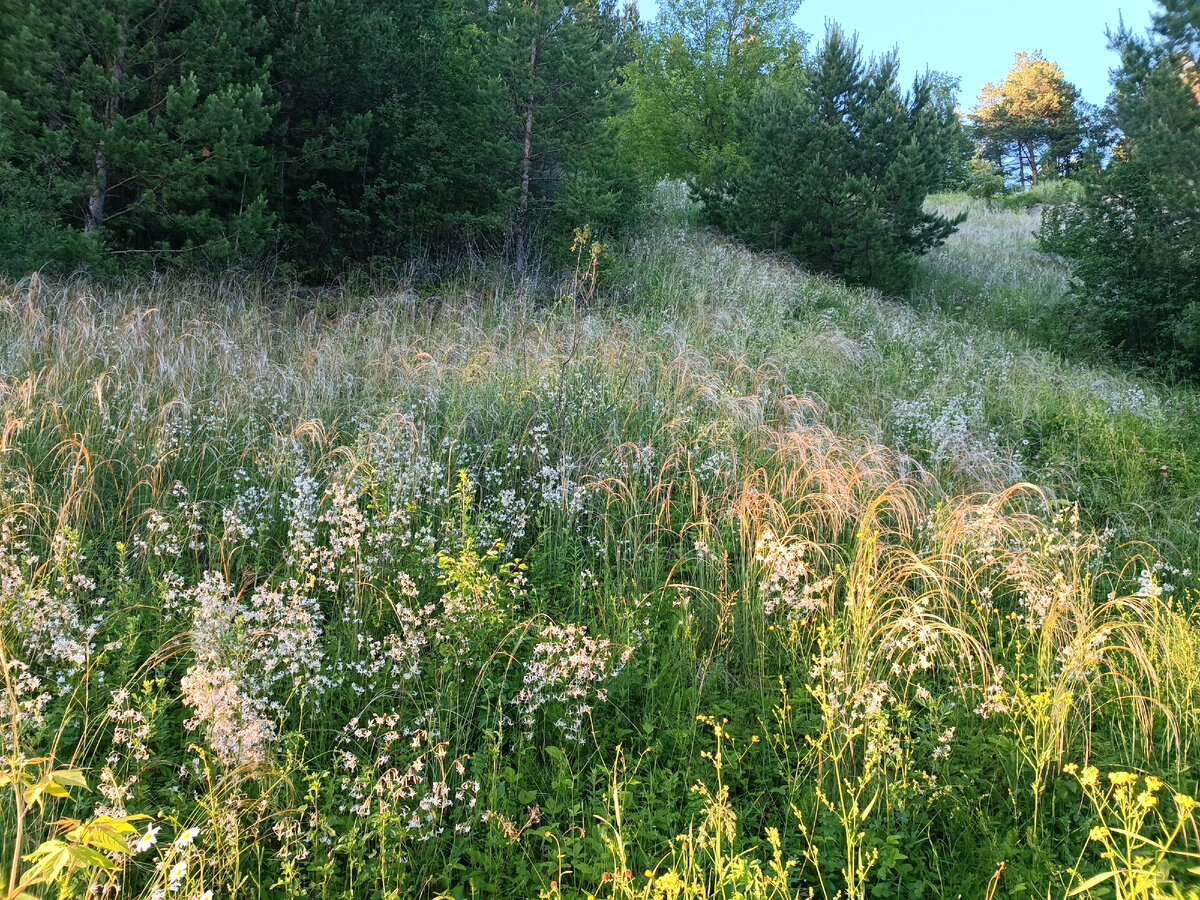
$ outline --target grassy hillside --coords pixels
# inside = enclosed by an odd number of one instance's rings
[[[524,291],[489,269],[310,296],[244,278],[100,286],[22,281],[0,294],[1,433],[0,624],[6,781],[15,776],[65,799],[17,790],[0,805],[0,863],[49,839],[63,815],[83,821],[39,859],[63,860],[57,888],[37,884],[39,857],[14,865],[32,895],[81,894],[90,881],[104,895],[214,897],[1057,897],[1084,883],[1133,897],[1193,885],[1200,747],[1200,626],[1192,619],[1198,551],[1195,397],[1055,352],[1065,273],[1030,248],[1024,214],[977,214],[927,265],[912,306],[846,287],[688,227],[686,203],[663,196],[665,225],[627,248],[578,247],[578,267],[564,282]]]

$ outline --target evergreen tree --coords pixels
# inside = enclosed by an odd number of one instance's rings
[[[85,184],[79,173],[72,173],[64,158],[70,142],[60,128],[44,131],[34,110],[50,106],[51,80],[56,60],[51,41],[52,25],[42,12],[9,0],[0,0],[0,273],[18,275],[59,264],[69,268],[97,258],[98,244],[61,219],[74,200],[83,193]]]
[[[972,111],[973,133],[983,157],[999,166],[1007,174],[1013,174],[1023,188],[1037,185],[1040,168],[1064,175],[1069,173],[1072,161],[1082,146],[1084,129],[1079,110],[1080,96],[1078,90],[1066,80],[1057,63],[1047,60],[1038,51],[1032,54],[1021,52],[1016,55],[1013,68],[999,84],[989,82],[982,90],[977,105]],[[1044,160],[1053,164],[1040,167]]]
[[[274,162],[271,196],[281,218],[285,252],[313,268],[329,268],[371,254],[391,255],[434,241],[448,241],[451,228],[470,233],[499,221],[499,202],[491,170],[497,146],[501,91],[480,69],[483,39],[469,5],[442,0],[255,0],[268,26],[273,56],[272,87],[280,102],[270,139]]]
[[[508,112],[505,131],[514,152],[512,168],[500,178],[511,207],[510,252],[519,273],[524,273],[533,252],[536,231],[544,222],[565,233],[580,221],[562,223],[563,214],[592,217],[592,213],[630,205],[632,182],[605,183],[620,169],[614,164],[613,119],[625,104],[625,93],[616,76],[622,62],[629,22],[620,15],[611,0],[569,0],[553,3],[536,0],[503,0],[490,9],[486,19],[492,39],[489,59],[508,96]],[[611,187],[619,199],[606,195]]]
[[[6,34],[0,89],[7,96],[4,126],[17,136],[17,196],[34,197],[35,220],[56,230],[68,229],[120,249],[173,251],[198,246],[221,256],[259,252],[272,223],[259,182],[265,154],[259,140],[269,125],[271,110],[265,100],[266,66],[259,54],[262,33],[245,0],[183,0],[167,5],[148,0],[78,0],[39,7],[29,0],[3,0]],[[33,208],[17,200],[27,230]],[[45,252],[57,252],[49,240]]]
[[[711,221],[734,232],[755,247],[787,250],[812,267],[889,291],[902,291],[910,282],[916,257],[942,242],[962,218],[952,221],[923,210],[924,197],[945,178],[959,121],[948,98],[936,101],[932,76],[918,79],[907,95],[896,84],[898,63],[894,54],[863,64],[856,41],[847,39],[837,26],[831,26],[803,81],[767,82],[740,116],[738,137],[749,164],[743,173],[704,196]]]
[[[1123,28],[1110,39],[1121,55],[1121,65],[1115,76],[1109,113],[1120,134],[1110,165],[1090,184],[1087,198],[1081,203],[1055,209],[1043,219],[1042,245],[1072,259],[1080,309],[1089,324],[1115,345],[1123,347],[1134,356],[1176,368],[1200,369],[1200,80],[1194,63],[1200,56],[1200,11],[1194,3],[1169,0],[1153,19],[1152,31],[1143,39]]]

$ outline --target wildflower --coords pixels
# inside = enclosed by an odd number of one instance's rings
[[[1087,787],[1093,786],[1097,783],[1099,772],[1097,768],[1093,766],[1087,766],[1080,771],[1079,780],[1082,786]]]
[[[135,854],[143,852],[147,850],[153,845],[157,843],[157,834],[161,830],[161,826],[150,825],[147,829],[146,833],[140,837],[134,844],[132,850]]]
[[[199,829],[195,827],[189,827],[175,839],[174,846],[178,849],[185,849],[191,846],[194,840],[199,833]]]
[[[173,892],[179,890],[180,884],[183,879],[186,875],[188,870],[188,864],[186,859],[181,859],[171,869],[168,875],[168,890]]]
[[[1089,840],[1094,841],[1103,841],[1110,833],[1108,828],[1103,826],[1094,826],[1089,832]]]

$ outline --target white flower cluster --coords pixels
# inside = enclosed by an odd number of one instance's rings
[[[221,573],[208,571],[197,586],[187,592],[193,606],[192,648],[196,659],[183,679],[184,702],[196,712],[188,727],[204,727],[209,743],[220,760],[228,766],[255,765],[264,762],[275,739],[274,721],[281,715],[286,697],[321,693],[327,684],[321,673],[323,662],[321,639],[322,614],[317,604],[294,579],[278,588],[259,586],[247,599],[237,595]]]
[[[996,479],[1009,484],[1022,480],[1020,465],[1014,459],[1002,457],[997,450],[999,434],[988,428],[984,415],[981,390],[953,396],[939,402],[925,395],[911,400],[899,399],[892,404],[891,419],[896,433],[911,448],[925,451],[932,462],[951,466],[958,470]]]
[[[755,562],[761,566],[762,574],[758,583],[758,590],[763,599],[764,615],[769,619],[777,615],[788,623],[804,622],[826,605],[825,599],[833,585],[833,577],[818,577],[805,555],[814,548],[811,542],[795,538],[778,537],[771,528],[766,528],[755,543]]]
[[[360,818],[381,815],[398,824],[408,836],[421,841],[433,839],[450,828],[457,833],[469,833],[479,814],[475,812],[482,785],[478,780],[467,778],[466,757],[451,758],[447,741],[438,740],[427,731],[400,727],[400,714],[389,713],[353,718],[343,729],[338,739],[340,749],[336,757],[336,768],[341,773],[340,788],[348,803],[339,810]]]
[[[609,640],[589,637],[585,626],[573,624],[563,626],[549,624],[542,627],[530,658],[525,667],[523,686],[511,703],[516,707],[520,726],[526,739],[532,739],[536,713],[549,704],[557,705],[560,715],[553,724],[569,742],[586,743],[582,731],[584,718],[592,711],[592,704],[607,700],[607,689],[599,686],[616,677],[632,656],[632,648],[618,648]]]
[[[103,598],[95,597],[96,583],[78,571],[85,558],[69,534],[59,531],[51,542],[50,557],[45,566],[39,567],[40,558],[30,553],[30,543],[16,533],[17,521],[11,516],[0,523],[0,619],[15,629],[21,654],[42,671],[54,677],[60,694],[72,690],[75,675],[83,669],[93,648],[93,639],[99,628],[99,618],[87,621],[83,612],[88,606],[103,606]]]
[[[43,709],[51,698],[49,693],[41,689],[41,680],[29,670],[29,666],[16,658],[6,657],[5,669],[0,672],[0,682],[10,686],[11,692],[0,705],[0,728],[9,733],[15,728],[22,733],[35,732],[43,723]]]

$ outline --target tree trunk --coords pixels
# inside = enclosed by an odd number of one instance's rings
[[[104,150],[104,145],[102,141],[95,154],[92,190],[88,201],[85,219],[84,233],[89,235],[98,231],[103,223],[104,206],[106,198],[108,165]]]
[[[104,222],[104,210],[107,197],[109,162],[105,147],[106,140],[102,138],[94,155],[93,183],[85,214],[84,233],[89,235],[98,232]],[[105,99],[103,129],[104,134],[108,135],[113,127],[120,103],[120,86],[123,76],[123,64],[128,44],[128,6],[125,7],[125,16],[120,22],[117,45],[114,54],[109,92]]]
[[[278,173],[279,191],[283,193],[286,173],[287,161],[290,154],[287,145],[287,139],[290,128],[292,112],[290,102],[294,89],[294,81],[290,78],[279,88],[285,112],[282,118],[280,129],[279,148],[279,169]],[[295,0],[292,13],[292,28],[289,41],[289,60],[295,60],[301,21],[301,0]]]
[[[528,262],[529,252],[528,219],[529,215],[533,125],[535,104],[532,82],[536,76],[538,52],[537,30],[531,40],[530,68],[531,82],[530,94],[526,105],[524,119],[524,131],[520,194],[515,224],[515,263],[519,277],[525,277]],[[537,1],[533,5],[535,29],[539,10]]]

